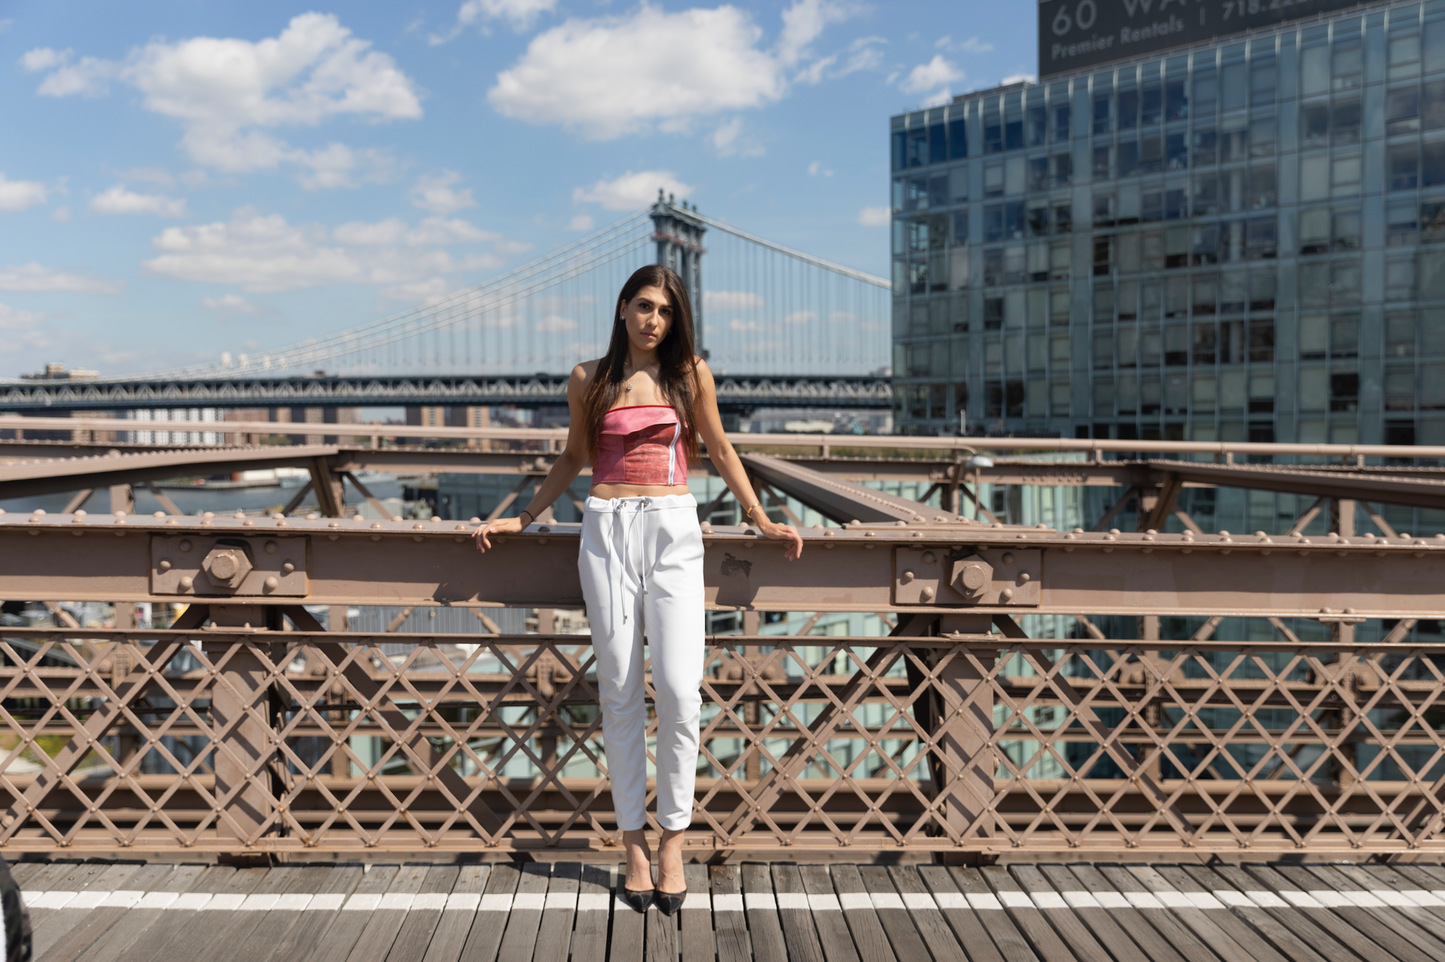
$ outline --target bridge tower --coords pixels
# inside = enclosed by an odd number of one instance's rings
[[[657,264],[673,269],[683,278],[692,306],[697,353],[705,359],[708,355],[704,339],[703,308],[703,292],[701,276],[701,257],[705,250],[701,241],[707,227],[694,206],[690,211],[685,201],[679,206],[671,195],[665,197],[660,188],[657,201],[650,213],[655,226],[654,239],[657,245]]]

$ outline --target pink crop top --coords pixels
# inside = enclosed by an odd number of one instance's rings
[[[666,405],[636,405],[611,409],[604,415],[596,448],[591,483],[621,483],[643,485],[674,485],[686,483],[687,463],[681,425],[673,408]]]

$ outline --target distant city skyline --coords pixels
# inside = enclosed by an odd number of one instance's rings
[[[215,359],[224,350],[261,350],[353,326],[472,284],[642,208],[664,187],[710,215],[819,256],[880,274],[888,270],[888,162],[879,133],[898,110],[1034,71],[1035,18],[983,5],[964,10],[933,3],[893,6],[802,0],[786,7],[568,4],[565,0],[454,0],[443,4],[312,11],[276,2],[217,8],[168,1],[125,10],[97,3],[10,3],[0,9],[0,97],[6,105],[0,153],[0,376],[13,377],[53,362],[119,375]]]

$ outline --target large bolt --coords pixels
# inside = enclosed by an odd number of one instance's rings
[[[967,600],[976,602],[980,601],[993,580],[993,569],[991,565],[977,556],[956,560],[952,565],[951,582],[956,591]]]
[[[242,545],[228,545],[221,543],[212,548],[202,561],[202,569],[211,583],[217,588],[230,589],[237,589],[251,571],[253,566],[246,550]]]
[[[225,551],[214,554],[210,560],[209,573],[220,580],[228,581],[233,578],[239,567],[239,562],[234,551]]]

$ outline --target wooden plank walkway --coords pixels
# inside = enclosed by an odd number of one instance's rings
[[[15,874],[34,919],[36,962],[409,962],[1084,962],[1438,962],[1445,959],[1445,867],[1433,864],[1036,864],[1023,862],[980,869],[926,865],[760,864],[687,867],[690,896],[679,916],[639,915],[617,897],[618,866],[574,863],[398,864],[315,864],[242,869],[194,864],[92,861],[18,865]]]

